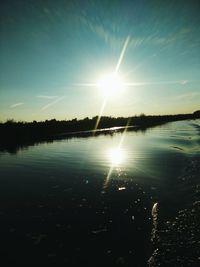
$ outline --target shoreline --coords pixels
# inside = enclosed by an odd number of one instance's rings
[[[60,121],[53,120],[42,122],[37,122],[35,121],[31,123],[23,122],[19,122],[9,121],[5,123],[0,123],[0,151],[6,151],[10,153],[17,153],[18,150],[38,143],[47,142],[51,142],[68,138],[74,138],[96,136],[104,134],[104,135],[108,134],[111,135],[117,132],[130,131],[140,131],[144,132],[148,129],[154,127],[163,125],[167,123],[172,122],[186,120],[195,120],[200,118],[198,114],[181,114],[177,115],[151,116],[142,115],[138,117],[118,118],[106,117],[102,117],[97,127],[95,127],[96,123],[98,117],[93,117],[92,119],[86,118],[82,120]]]

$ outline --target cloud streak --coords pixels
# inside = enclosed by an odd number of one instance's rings
[[[46,95],[40,95],[36,96],[37,98],[48,99],[53,99],[58,98],[58,96]]]
[[[180,100],[191,100],[197,98],[199,98],[200,96],[200,92],[189,92],[191,93],[182,94],[177,96],[176,98]]]
[[[129,83],[125,83],[125,86],[141,86],[156,85],[172,84],[179,84],[184,85],[190,82],[191,81],[185,80],[178,80],[176,81],[161,81],[155,82],[157,81],[153,82],[139,82]]]
[[[18,102],[20,103],[16,103],[10,106],[10,108],[14,108],[18,107],[22,105],[24,105],[24,103],[22,102]]]
[[[57,97],[57,99],[55,101],[51,102],[46,105],[42,107],[42,110],[45,110],[54,105],[61,101],[66,97],[64,96],[60,97]]]

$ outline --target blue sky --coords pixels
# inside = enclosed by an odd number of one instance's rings
[[[200,108],[200,1],[160,1],[156,0],[150,1],[121,1],[117,0],[109,1],[68,1],[22,1],[1,1],[1,23],[0,32],[1,36],[0,51],[0,120],[12,119],[30,121],[34,120],[83,118],[95,116],[100,112],[104,98],[97,86],[85,86],[89,83],[96,83],[103,74],[108,74],[114,71],[126,40],[130,38],[118,71],[125,83],[133,86],[125,86],[123,93],[112,96],[107,100],[103,114],[114,116],[129,116],[142,113],[151,114],[163,114],[186,113],[192,112]]]

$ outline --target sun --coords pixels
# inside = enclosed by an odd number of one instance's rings
[[[113,73],[106,75],[102,77],[98,83],[98,86],[100,90],[104,97],[109,97],[117,95],[121,93],[124,88],[124,82],[122,78],[116,73]]]

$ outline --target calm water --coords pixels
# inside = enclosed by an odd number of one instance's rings
[[[200,120],[194,121],[176,122],[150,129],[145,132],[130,132],[94,137],[65,139],[49,143],[43,143],[20,150],[15,155],[0,151],[0,196],[1,252],[8,264],[20,264],[37,266],[41,264],[58,266],[62,264],[69,266],[83,265],[88,266],[118,265],[131,266],[145,266],[152,252],[151,235],[152,226],[151,209],[155,202],[161,203],[163,216],[170,220],[180,210],[194,201],[191,189],[178,181],[190,167],[193,160],[199,159],[200,153]]]

